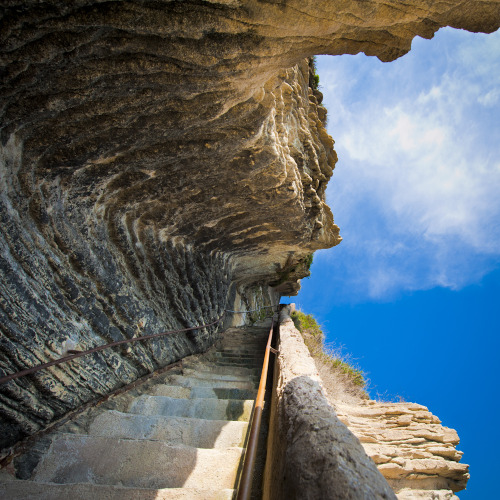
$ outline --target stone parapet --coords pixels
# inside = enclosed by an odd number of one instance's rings
[[[339,419],[334,410],[329,404],[323,391],[318,372],[300,333],[296,329],[285,308],[281,315],[279,342],[279,354],[275,366],[273,396],[264,485],[264,499],[340,499],[396,499],[390,487],[378,470],[374,462],[368,457],[359,441]]]

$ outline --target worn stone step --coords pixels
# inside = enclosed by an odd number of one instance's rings
[[[216,360],[232,361],[248,363],[251,363],[255,365],[261,365],[264,358],[264,356],[262,353],[258,355],[257,354],[253,355],[240,355],[232,354],[225,352],[224,353],[220,352],[216,352],[212,355]]]
[[[210,383],[207,385],[218,384],[223,382],[227,382],[231,384],[239,382],[240,383],[253,384],[253,387],[258,386],[259,379],[259,375],[255,374],[254,375],[246,374],[243,375],[239,374],[225,374],[224,370],[220,370],[215,367],[210,367],[214,369],[204,370],[198,370],[190,369],[185,371],[184,377],[188,379],[193,379],[204,380]],[[234,388],[239,388],[241,387],[235,384]]]
[[[243,449],[239,448],[213,449],[204,449],[185,446],[172,446],[160,441],[110,438],[84,435],[61,434],[54,439],[49,450],[35,469],[34,481],[64,484],[86,482],[94,484],[122,485],[126,487],[143,488],[168,488],[233,489]]]
[[[175,417],[152,415],[142,415],[127,413],[111,410],[98,415],[90,425],[89,434],[94,436],[120,438],[159,440],[171,445],[183,445],[198,448],[219,448],[244,447],[248,426],[247,422],[220,420],[211,420],[181,417]]]
[[[264,354],[267,341],[261,345],[257,346],[245,345],[231,346],[226,346],[222,345],[214,350],[222,354],[255,357],[256,356],[261,356]]]
[[[196,418],[214,420],[226,420],[249,421],[252,410],[254,404],[254,400],[226,400],[210,398],[190,399],[173,398],[164,396],[158,396],[142,395],[134,400],[130,406],[129,412],[144,415],[153,415],[174,416]]]
[[[214,360],[214,364],[225,369],[228,368],[241,368],[250,370],[254,373],[258,373],[261,369],[258,364],[251,362],[253,363],[240,362],[238,361],[219,359]]]
[[[244,350],[236,345],[228,345],[226,344],[217,346],[215,351],[212,352],[216,353],[218,352],[230,355],[244,355],[250,357],[263,357],[265,353],[265,349],[266,345],[252,347],[248,345]]]
[[[231,351],[217,351],[211,354],[217,358],[225,358],[236,359],[253,360],[256,364],[260,364],[264,357],[264,352],[256,352],[252,354],[251,353],[241,354]]]
[[[86,483],[66,484],[43,483],[28,481],[13,480],[0,484],[0,498],[7,500],[127,500],[232,500],[234,493],[234,489],[224,489],[220,490],[191,488],[149,489],[141,488],[129,488],[121,486],[99,485]]]
[[[253,390],[233,388],[192,387],[182,387],[174,385],[167,385],[163,384],[154,386],[148,391],[148,394],[158,396],[167,396],[175,398],[205,398],[228,399],[235,399],[242,400],[255,399],[257,391]]]
[[[257,383],[253,381],[249,381],[248,379],[244,380],[240,378],[236,379],[221,379],[212,375],[206,376],[200,373],[200,376],[191,375],[189,376],[176,375],[170,376],[167,382],[173,385],[178,385],[182,387],[210,387],[219,389],[220,388],[233,388],[253,390],[257,387]]]
[[[216,347],[223,346],[230,346],[235,349],[240,349],[238,348],[247,349],[260,349],[265,347],[267,341],[267,337],[265,338],[233,337],[229,338],[225,338],[215,343]]]
[[[244,358],[233,356],[219,356],[215,355],[210,357],[207,357],[207,361],[220,364],[220,363],[251,368],[257,368],[262,366],[263,357],[261,358]]]
[[[240,345],[245,348],[257,348],[265,345],[268,339],[268,331],[265,336],[256,336],[240,335],[236,335],[226,336],[216,342],[216,345],[234,345],[237,349]]]
[[[260,376],[261,368],[250,368],[243,366],[229,366],[217,361],[218,362],[206,362],[204,363],[186,363],[183,367],[184,373],[191,375],[194,373],[215,373],[218,375],[230,378],[236,376],[242,379],[250,377]]]
[[[223,345],[224,346],[230,345],[236,348],[240,346],[244,348],[259,348],[265,345],[268,339],[268,333],[267,331],[265,337],[259,336],[251,336],[243,335],[227,336],[216,342],[217,346]]]
[[[232,363],[236,363],[241,364],[246,366],[261,367],[262,365],[263,357],[259,358],[243,358],[224,356],[220,356],[213,358],[216,362]]]
[[[216,352],[226,353],[233,355],[256,356],[261,356],[264,354],[267,341],[265,342],[259,343],[259,345],[255,345],[241,344],[235,345],[219,344],[216,348]]]
[[[239,346],[238,347],[237,343],[226,343],[222,344],[216,345],[216,349],[212,352],[221,352],[237,354],[244,354],[248,356],[253,356],[257,357],[259,356],[263,356],[265,352],[266,344],[251,346],[253,345]]]

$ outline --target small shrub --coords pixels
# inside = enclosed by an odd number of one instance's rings
[[[319,86],[319,76],[318,74],[314,74],[313,77],[313,87],[311,88],[317,89]]]
[[[320,326],[312,315],[303,313],[302,311],[296,311],[292,313],[291,317],[296,327],[302,334],[305,343],[314,359],[324,368],[340,373],[346,377],[350,383],[362,390],[358,393],[362,397],[367,397],[366,393],[364,390],[367,385],[363,372],[358,368],[354,366],[341,356],[340,349],[335,349],[325,344],[325,337]],[[328,386],[326,391],[331,392]]]
[[[314,56],[309,59],[309,70],[310,74],[309,81],[309,86],[313,89],[318,89],[320,80],[319,76],[317,73],[316,63],[316,59]]]
[[[313,253],[309,254],[303,259],[305,266],[306,264],[307,270],[310,270],[311,266],[313,262],[314,253],[313,255]]]

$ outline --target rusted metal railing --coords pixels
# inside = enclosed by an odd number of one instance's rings
[[[138,342],[158,338],[163,336],[192,331],[210,327],[222,322],[227,313],[238,314],[244,314],[269,308],[274,308],[274,306],[264,306],[258,309],[247,311],[236,311],[225,309],[220,317],[209,323],[198,326],[164,332],[125,339],[105,344],[85,350],[69,350],[67,356],[31,367],[17,372],[0,377],[0,384],[2,384],[39,371],[57,365],[97,352],[110,348],[126,344]]]
[[[238,491],[237,500],[248,500],[250,496],[257,453],[258,444],[263,408],[270,354],[271,351],[277,353],[271,346],[274,328],[274,318],[272,322],[266,347],[259,387],[255,404],[249,436]]]
[[[53,366],[68,362],[68,361],[110,348],[126,344],[157,338],[168,335],[196,330],[201,329],[218,324],[224,319],[226,312],[225,310],[220,317],[210,323],[194,327],[169,331],[126,339],[102,345],[96,347],[81,351],[72,350],[68,351],[69,355],[55,360],[38,365],[32,367],[0,378],[0,384],[22,377]]]
[[[0,450],[0,468],[8,464],[13,458],[27,451],[37,439],[59,427],[82,412],[91,407],[99,404],[107,400],[112,396],[125,392],[131,388],[143,383],[150,378],[158,374],[171,369],[177,366],[182,366],[182,360],[178,360],[173,363],[158,369],[142,377],[131,383],[121,387],[103,396],[97,400],[93,400],[68,413],[58,420],[50,424],[45,428],[17,443],[13,446],[4,450]],[[212,322],[198,326],[175,330],[167,331],[159,333],[126,339],[102,345],[83,351],[68,351],[69,355],[64,357],[4,376],[0,378],[0,384],[31,374],[50,367],[55,366],[92,353],[102,351],[106,349],[122,345],[161,337],[167,335],[192,331],[201,329],[215,325],[223,321],[227,313],[238,314],[245,314],[269,308],[273,308],[276,306],[265,306],[258,309],[245,311],[224,310],[222,315]]]

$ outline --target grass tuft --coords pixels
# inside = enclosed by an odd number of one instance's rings
[[[303,313],[302,311],[295,311],[290,315],[296,327],[300,331],[311,354],[319,366],[320,372],[331,371],[341,375],[347,379],[348,385],[355,385],[358,389],[358,395],[364,398],[368,396],[365,391],[367,384],[363,372],[358,368],[352,365],[346,358],[342,356],[339,349],[325,344],[325,337],[320,326],[312,315]],[[332,388],[327,387],[327,392],[332,392]],[[335,379],[335,384],[339,384],[338,379]],[[325,383],[325,378],[322,373],[322,377]],[[333,388],[336,392],[338,388]]]

